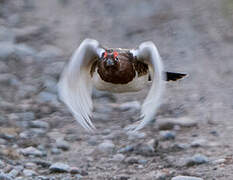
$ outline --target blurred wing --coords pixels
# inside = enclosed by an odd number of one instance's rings
[[[96,128],[92,123],[90,117],[92,112],[93,106],[91,95],[92,85],[91,80],[90,69],[92,64],[96,58],[101,56],[103,49],[99,44],[97,40],[87,39],[83,41],[79,47],[74,53],[63,73],[59,82],[58,86],[59,95],[61,99],[68,107],[71,111],[73,115],[80,124],[88,131],[92,131]]]
[[[138,60],[143,62],[149,65],[152,70],[151,79],[152,77],[152,84],[147,96],[143,103],[141,111],[142,118],[137,126],[133,128],[134,132],[141,129],[153,119],[161,102],[161,100],[160,99],[164,90],[164,81],[163,81],[165,74],[164,76],[163,69],[163,64],[161,58],[155,45],[151,42],[145,42],[141,44],[140,44],[139,48],[131,51],[133,55],[133,56],[137,57]]]

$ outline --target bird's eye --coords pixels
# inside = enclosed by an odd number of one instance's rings
[[[108,55],[106,51],[105,51],[102,56],[104,58],[106,58]]]
[[[119,60],[117,56],[115,59],[117,62]]]
[[[118,55],[118,52],[114,51],[113,53],[114,59],[116,59]]]

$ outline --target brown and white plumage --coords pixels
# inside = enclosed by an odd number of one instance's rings
[[[96,128],[91,121],[91,115],[93,107],[91,96],[91,92],[94,85],[98,89],[117,93],[138,91],[144,88],[150,77],[152,80],[152,84],[149,92],[142,106],[141,112],[142,120],[136,125],[131,126],[131,130],[138,130],[142,128],[153,119],[161,102],[160,99],[164,90],[164,79],[166,79],[163,69],[163,64],[157,49],[155,45],[151,42],[144,42],[136,49],[106,49],[101,46],[98,41],[90,39],[85,39],[81,44],[77,50],[76,50],[64,71],[59,82],[59,93],[60,97],[70,110],[79,123],[88,131],[92,131]],[[184,75],[180,74],[181,78]]]

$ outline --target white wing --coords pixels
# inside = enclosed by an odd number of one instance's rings
[[[133,130],[136,131],[141,129],[147,124],[154,118],[158,108],[160,105],[161,101],[160,99],[164,90],[164,81],[163,81],[165,74],[164,76],[163,69],[163,64],[161,60],[161,58],[157,49],[153,42],[145,42],[141,44],[140,44],[139,48],[130,52],[132,52],[134,56],[136,56],[138,60],[143,62],[147,64],[151,67],[152,71],[152,84],[147,96],[142,106],[141,114],[143,119],[141,121],[140,120],[138,125],[133,127]]]
[[[100,57],[104,49],[100,47],[98,41],[90,39],[86,39],[81,43],[79,47],[74,53],[67,66],[62,74],[61,78],[58,84],[59,95],[61,99],[69,108],[74,116],[77,120],[85,129],[92,132],[95,128],[90,119],[91,114],[93,107],[91,96],[91,92],[92,88],[90,71],[91,65],[96,57]]]

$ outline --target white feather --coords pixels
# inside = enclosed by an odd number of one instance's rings
[[[143,119],[138,123],[134,126],[130,129],[136,131],[141,129],[146,125],[154,118],[158,108],[159,107],[161,102],[160,99],[164,90],[164,80],[163,82],[164,77],[163,68],[163,64],[161,60],[161,58],[155,45],[151,42],[145,42],[141,44],[137,50],[132,50],[133,55],[137,56],[139,60],[144,62],[150,65],[153,72],[152,73],[152,84],[147,96],[142,106],[141,113]]]
[[[94,58],[99,56],[101,52],[102,48],[100,48],[99,44],[96,40],[86,39],[81,44],[77,50],[76,50],[67,66],[62,75],[58,85],[59,89],[59,95],[61,99],[69,108],[74,116],[77,120],[85,129],[89,131],[94,131],[95,127],[92,123],[90,118],[93,107],[91,96],[92,85],[90,73],[91,64]]]

